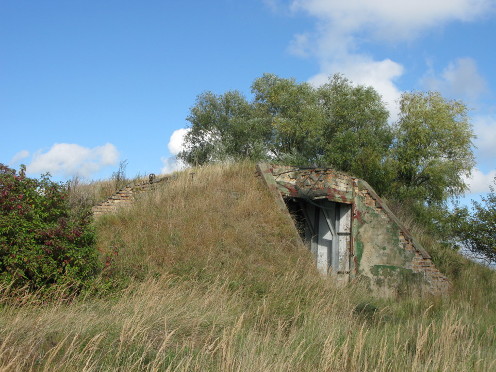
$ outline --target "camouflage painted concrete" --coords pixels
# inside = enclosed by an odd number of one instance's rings
[[[329,266],[329,273],[335,275],[340,279],[362,278],[368,281],[373,291],[386,295],[394,295],[407,287],[424,293],[437,294],[445,293],[450,287],[449,281],[433,264],[430,256],[407,230],[370,186],[365,181],[331,169],[305,168],[259,164],[257,169],[273,192],[277,190],[276,199],[281,209],[287,211],[283,198],[287,202],[292,200],[314,209],[324,202],[330,205],[341,205],[351,209],[351,238],[346,241],[347,271],[332,272],[333,267]]]

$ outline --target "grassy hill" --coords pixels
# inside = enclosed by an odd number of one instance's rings
[[[0,370],[141,371],[486,371],[496,370],[496,273],[465,260],[452,252],[442,250],[433,240],[417,231],[422,242],[453,283],[452,293],[442,298],[417,298],[408,294],[394,299],[375,299],[359,281],[342,288],[317,273],[312,258],[287,224],[250,163],[231,165],[216,165],[179,173],[175,179],[140,197],[139,203],[114,215],[100,217],[95,223],[99,249],[106,267],[90,292],[71,301],[63,300],[41,303],[37,295],[19,294],[18,305],[12,303],[8,288],[3,289],[0,300]]]

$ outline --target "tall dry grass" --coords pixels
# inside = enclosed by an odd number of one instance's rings
[[[253,285],[263,288],[272,276],[284,274],[288,267],[308,267],[309,256],[298,249],[301,243],[275,207],[271,197],[255,174],[254,166],[244,165],[222,165],[200,168],[178,174],[173,180],[151,193],[142,194],[135,207],[115,216],[104,216],[99,222],[98,247],[101,251],[114,256],[114,268],[119,272],[142,277],[148,275],[159,275],[164,272],[175,274],[182,277],[206,279],[220,275],[239,281],[239,285],[254,281]]]
[[[119,278],[127,283],[126,287],[105,296],[81,297],[69,303],[63,301],[40,304],[35,295],[21,294],[20,306],[12,305],[6,290],[0,298],[0,370],[133,371],[478,371],[496,370],[495,296],[496,281],[493,274],[467,263],[461,269],[452,294],[443,298],[416,298],[380,299],[372,297],[359,281],[339,288],[331,280],[320,277],[313,266],[311,257],[295,238],[250,164],[221,165],[186,171],[169,183],[147,195],[133,207],[97,221],[98,248],[112,260],[102,276]]]
[[[109,179],[96,181],[87,182],[83,181],[80,177],[76,176],[67,182],[67,187],[69,191],[69,201],[71,208],[76,210],[93,206],[104,201],[118,191],[129,185],[140,183],[147,179],[137,174],[134,178],[127,177],[126,174],[127,161],[121,161],[118,168]]]

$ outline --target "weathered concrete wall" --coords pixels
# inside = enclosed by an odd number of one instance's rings
[[[378,288],[393,288],[395,283],[410,284],[418,282],[422,290],[434,294],[446,292],[450,285],[448,280],[434,265],[430,256],[394,215],[368,184],[362,180],[354,179],[355,206],[352,225],[355,244],[355,251],[358,273],[371,278],[371,284]]]
[[[434,265],[429,255],[400,222],[381,199],[365,181],[331,169],[315,169],[264,165],[259,167],[259,171],[263,170],[267,178],[273,177],[273,182],[283,197],[314,201],[325,198],[330,201],[352,205],[350,257],[350,278],[357,277],[367,278],[372,289],[387,295],[400,291],[404,286],[413,287],[424,293],[438,294],[446,292],[450,285],[448,280]]]

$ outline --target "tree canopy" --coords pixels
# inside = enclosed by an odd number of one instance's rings
[[[490,185],[490,193],[483,197],[481,202],[472,201],[472,211],[469,211],[467,207],[458,209],[455,214],[457,225],[455,231],[462,244],[467,250],[490,263],[496,263],[496,176],[493,181],[493,185]]]
[[[394,123],[388,123],[389,113],[380,96],[373,88],[354,84],[341,75],[332,75],[327,83],[319,87],[266,73],[252,83],[251,90],[253,97],[250,101],[237,90],[218,95],[208,92],[200,94],[187,119],[191,123],[190,130],[185,139],[185,150],[178,156],[190,165],[200,165],[210,162],[246,158],[256,161],[268,161],[300,166],[324,166],[347,172],[367,180],[380,194],[421,204],[442,205],[450,197],[459,195],[467,189],[463,177],[469,174],[474,164],[474,157],[471,149],[473,136],[465,105],[459,101],[451,101],[434,92],[404,93],[401,98],[399,119]]]
[[[400,117],[395,126],[395,138],[391,151],[390,160],[395,171],[394,185],[400,196],[424,200],[429,204],[442,202],[449,197],[459,195],[466,191],[467,187],[464,181],[464,176],[468,176],[474,165],[474,158],[472,150],[472,141],[474,137],[471,125],[468,119],[466,106],[461,101],[449,101],[445,99],[437,92],[403,93],[400,102]]]

